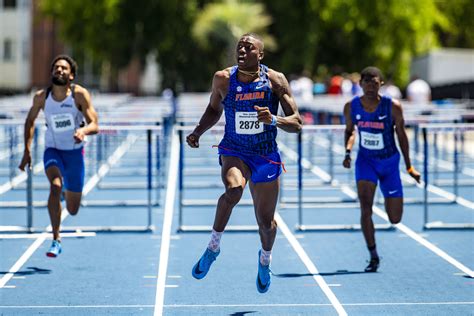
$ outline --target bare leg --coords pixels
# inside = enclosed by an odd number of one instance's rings
[[[78,213],[82,196],[82,192],[74,192],[66,190],[65,194],[66,206],[67,209],[70,214],[71,215],[75,215]]]
[[[50,183],[50,192],[48,200],[48,209],[52,228],[54,240],[60,240],[59,231],[60,231],[61,213],[61,204],[60,199],[62,188],[62,177],[59,168],[52,166],[46,170],[46,174]]]
[[[239,202],[242,196],[247,180],[250,176],[250,170],[239,158],[230,156],[221,156],[222,166],[222,171],[221,175],[226,191],[219,198],[216,211],[213,229],[218,232],[223,232],[228,222],[234,206]]]
[[[394,197],[392,198],[385,198],[385,208],[388,215],[389,219],[392,224],[396,224],[400,222],[402,218],[403,212],[403,197]]]
[[[256,218],[259,228],[259,233],[262,245],[262,249],[266,251],[271,251],[276,237],[277,227],[276,220],[275,222],[274,217],[279,191],[279,179],[271,182],[256,183],[250,182],[250,188],[254,204]]]
[[[376,188],[376,184],[369,181],[361,180],[357,182],[358,194],[360,202],[361,214],[361,226],[366,243],[368,247],[373,247],[375,244],[375,232],[374,225],[372,219],[372,210],[375,192]]]
[[[211,265],[216,259],[220,252],[219,247],[220,238],[229,220],[233,208],[241,199],[247,180],[250,176],[250,171],[247,165],[239,158],[230,156],[221,156],[222,168],[222,180],[225,186],[225,193],[219,198],[216,211],[211,239],[204,253],[199,260],[194,266],[192,272],[193,277],[197,279],[203,279],[207,274]]]

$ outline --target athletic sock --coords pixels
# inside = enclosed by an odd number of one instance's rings
[[[220,246],[220,242],[223,232],[218,232],[213,229],[212,231],[210,240],[207,248],[214,252],[216,252],[219,250]]]
[[[371,259],[378,259],[379,257],[376,249],[376,245],[375,244],[372,246],[368,246],[368,249],[370,253]]]
[[[260,259],[260,263],[265,266],[268,266],[270,264],[271,260],[271,252],[273,251],[267,251],[263,249],[261,249]]]

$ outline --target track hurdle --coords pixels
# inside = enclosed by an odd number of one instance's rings
[[[334,142],[336,135],[342,136],[345,129],[345,125],[315,125],[311,126],[304,126],[302,132],[297,135],[297,153],[293,152],[289,147],[279,143],[281,152],[291,159],[297,160],[298,170],[298,194],[296,199],[282,199],[281,203],[286,207],[296,207],[298,211],[298,222],[295,228],[300,231],[337,231],[360,230],[360,224],[309,224],[305,223],[304,214],[304,209],[310,209],[315,210],[319,209],[344,208],[359,208],[357,197],[347,193],[348,198],[342,198],[338,196],[317,198],[311,197],[305,198],[303,195],[303,188],[307,186],[304,181],[304,171],[307,170],[324,180],[327,187],[339,189],[342,192],[349,192],[349,184],[344,182],[342,178],[336,178],[333,166],[328,165],[329,171],[325,170],[312,161],[311,157],[305,158],[303,152],[305,133],[315,133],[317,137],[325,137],[320,134],[331,135],[327,144],[330,164],[334,164],[337,158],[342,164],[342,158],[345,152],[342,140],[340,145]],[[392,225],[388,224],[375,224],[376,230],[389,230],[393,229]]]
[[[215,208],[217,204],[217,198],[212,200],[198,199],[184,199],[184,191],[188,189],[204,188],[224,188],[222,184],[221,185],[214,183],[206,183],[202,182],[196,185],[189,186],[184,184],[185,154],[185,133],[190,132],[194,129],[194,126],[190,126],[176,125],[175,127],[178,133],[180,150],[179,153],[179,165],[178,184],[179,188],[178,193],[178,232],[208,232],[212,231],[212,225],[184,225],[184,208],[209,207]],[[258,225],[226,225],[226,231],[235,232],[241,232],[258,231]],[[206,133],[207,136],[212,135],[220,137],[222,136],[224,130],[224,126],[214,126],[211,130]],[[203,140],[205,139],[204,134],[200,141],[200,148],[207,146],[211,147],[213,145],[218,144],[218,138],[216,137],[214,143],[204,143]],[[237,206],[253,206],[253,201],[242,199]],[[215,163],[217,164],[218,157],[216,153],[215,158]],[[206,170],[202,170],[202,174],[205,175]],[[216,164],[215,169],[219,170],[220,169]]]
[[[139,126],[101,126],[101,133],[109,135],[120,136],[121,141],[108,158],[103,160],[97,171],[88,181],[90,188],[84,188],[82,207],[89,207],[134,206],[146,207],[146,224],[142,226],[120,226],[116,225],[104,226],[61,226],[61,232],[77,231],[102,232],[146,232],[153,231],[154,227],[152,223],[152,209],[155,204],[152,199],[153,189],[153,171],[152,162],[153,134],[161,135],[162,127],[154,125],[143,125]],[[109,172],[123,157],[126,153],[130,152],[131,148],[139,143],[142,139],[146,139],[146,161],[147,175],[146,180],[147,200],[133,200],[127,201],[105,200],[88,200],[86,197],[90,190],[106,177]],[[0,202],[0,207],[11,208],[26,208],[27,212],[27,221],[26,226],[0,226],[0,232],[34,232],[38,230],[34,227],[33,216],[34,207],[47,207],[46,201],[33,201],[33,193],[34,188],[31,171],[29,170],[27,184],[27,202]]]
[[[453,192],[440,191],[451,203],[456,203],[470,210],[474,210],[474,203],[466,199],[459,195],[459,175],[463,173],[460,167],[460,163],[459,159],[460,153],[460,139],[464,138],[463,133],[474,130],[474,124],[463,123],[459,124],[453,124],[433,123],[431,124],[421,124],[420,127],[422,129],[424,160],[423,170],[424,208],[424,229],[473,229],[474,225],[472,222],[456,223],[446,223],[442,221],[430,221],[430,215],[429,208],[430,204],[428,198],[429,192],[439,191],[438,187],[429,184],[430,165],[429,138],[429,134],[433,134],[441,132],[448,133],[452,133],[453,173]],[[474,169],[470,168],[470,176],[473,177]],[[474,167],[474,160],[471,155],[470,162]],[[464,152],[461,152],[461,157],[464,158]],[[461,145],[461,148],[465,147]]]

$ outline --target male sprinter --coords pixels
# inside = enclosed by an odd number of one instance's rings
[[[30,147],[34,132],[34,123],[40,111],[44,111],[47,128],[45,136],[44,168],[50,184],[50,192],[48,200],[48,208],[53,234],[53,242],[46,255],[50,257],[57,257],[62,251],[60,236],[61,208],[61,196],[63,185],[65,189],[65,197],[67,210],[72,215],[76,215],[79,209],[84,181],[84,158],[83,143],[85,135],[98,134],[98,116],[91,102],[90,94],[85,88],[71,83],[75,77],[77,70],[77,64],[72,58],[66,55],[59,55],[53,61],[51,67],[52,85],[48,89],[38,91],[33,98],[33,104],[26,118],[24,135],[25,149],[19,168],[24,171],[26,166],[30,167],[31,161]],[[83,124],[85,119],[87,125]]]
[[[359,134],[359,149],[355,166],[356,179],[361,210],[361,226],[371,258],[369,264],[366,268],[365,272],[376,272],[380,262],[376,247],[374,225],[372,219],[372,209],[377,182],[380,181],[380,187],[385,199],[385,208],[391,223],[396,224],[401,221],[403,210],[403,194],[399,168],[400,155],[395,143],[394,135],[396,132],[405,163],[407,172],[419,183],[421,174],[411,165],[409,154],[409,144],[405,129],[402,108],[400,101],[379,95],[379,90],[383,82],[383,75],[377,67],[367,67],[361,73],[360,83],[364,93],[362,97],[355,97],[352,101],[345,104],[344,113],[346,123],[345,136],[346,155],[342,165],[346,168],[350,168],[351,162],[351,152],[355,139],[354,126],[356,126]]]
[[[264,56],[264,43],[257,34],[244,34],[237,43],[237,65],[215,72],[209,104],[193,132],[187,136],[187,143],[194,148],[199,147],[199,137],[218,122],[224,110],[226,123],[224,136],[218,147],[221,175],[225,190],[218,200],[212,234],[205,252],[193,268],[192,275],[197,279],[204,278],[213,262],[220,253],[220,240],[231,214],[233,208],[241,199],[245,186],[249,183],[259,230],[261,246],[258,257],[258,270],[256,282],[258,292],[263,293],[269,290],[271,253],[276,235],[276,224],[274,216],[279,190],[279,176],[282,170],[281,161],[276,142],[277,127],[289,132],[297,133],[301,131],[302,123],[296,104],[291,94],[288,82],[283,74],[275,71],[260,63]],[[277,116],[279,102],[286,116]]]

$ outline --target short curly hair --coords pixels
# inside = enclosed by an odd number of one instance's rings
[[[376,67],[370,66],[371,67],[367,67],[362,70],[360,76],[362,81],[365,77],[374,78],[372,77],[377,77],[382,81],[384,81],[384,77],[380,69]]]
[[[64,60],[69,64],[71,69],[71,73],[75,76],[78,69],[78,66],[75,60],[69,56],[64,54],[63,54],[56,56],[53,60],[51,64],[51,72],[53,71],[55,63],[59,60]]]

